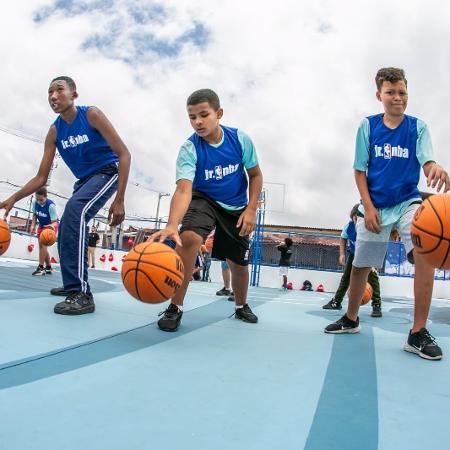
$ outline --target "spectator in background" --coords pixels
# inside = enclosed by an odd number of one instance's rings
[[[287,279],[288,272],[290,265],[290,260],[292,253],[291,247],[293,243],[291,238],[288,237],[284,239],[284,243],[282,242],[277,248],[280,253],[279,268],[279,274],[283,279],[282,289],[287,291],[287,285],[288,277]]]
[[[88,264],[91,268],[95,268],[95,258],[96,248],[97,244],[100,239],[100,237],[94,224],[91,228],[91,231],[88,236]]]

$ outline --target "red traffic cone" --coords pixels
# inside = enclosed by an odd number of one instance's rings
[[[28,244],[27,248],[28,252],[32,252],[34,248],[34,244],[30,244],[32,243]]]
[[[114,259],[114,257],[112,253],[110,253],[108,258],[109,262],[112,262]]]
[[[319,284],[316,289],[316,292],[325,292],[325,288],[324,288],[323,284]]]
[[[57,264],[57,261],[52,255],[51,259],[51,263],[55,264],[56,262]]]
[[[116,266],[112,266],[111,269],[113,271],[118,271],[118,268]]]
[[[292,282],[288,282],[286,287],[287,287],[288,290],[292,290],[293,288],[293,284]]]
[[[99,259],[101,262],[105,262],[106,261],[106,257],[105,254],[102,254],[100,258]]]

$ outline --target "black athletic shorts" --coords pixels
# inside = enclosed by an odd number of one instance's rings
[[[249,240],[248,236],[243,237],[239,235],[240,229],[236,228],[236,224],[243,209],[235,211],[226,210],[202,193],[194,192],[192,196],[192,200],[181,224],[180,234],[185,231],[193,231],[201,236],[204,242],[214,228],[215,228],[214,242],[211,257],[216,259],[223,260],[228,259],[237,264],[243,266],[249,265]]]

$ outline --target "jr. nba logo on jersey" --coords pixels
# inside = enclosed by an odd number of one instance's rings
[[[220,164],[219,166],[215,166],[214,171],[216,181],[217,180],[219,180],[223,178],[223,174],[222,167]]]
[[[391,144],[384,144],[383,147],[384,159],[391,159],[391,151],[392,149]]]

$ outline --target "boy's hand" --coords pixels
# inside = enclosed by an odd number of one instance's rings
[[[345,266],[345,254],[340,254],[339,259],[339,264],[343,266],[344,264]]]
[[[30,232],[30,234],[35,234],[36,232],[36,227],[31,227]]]
[[[364,218],[365,222],[365,226],[368,231],[378,234],[381,230],[380,226],[381,224],[381,220],[379,215],[377,209],[373,207],[374,208],[365,208]]]
[[[172,239],[177,245],[178,246],[182,247],[182,243],[177,228],[176,228],[169,226],[165,226],[167,227],[151,235],[146,241],[150,243],[155,242],[163,242],[168,238]]]
[[[5,209],[4,217],[5,221],[10,211],[14,206],[15,202],[13,198],[12,199],[11,197],[6,200],[2,202],[0,202],[0,209]]]
[[[241,214],[238,220],[236,227],[241,229],[239,233],[240,236],[247,236],[255,229],[256,219],[256,209],[246,208]]]
[[[447,173],[443,167],[437,164],[432,164],[427,177],[427,186],[434,188],[436,187],[436,192],[440,192],[441,188],[444,187],[443,193],[447,192],[450,188],[450,181],[449,177]]]
[[[112,203],[109,210],[108,217],[108,222],[110,226],[114,226],[118,225],[124,221],[125,215],[124,201],[122,200],[118,200],[116,197]]]

